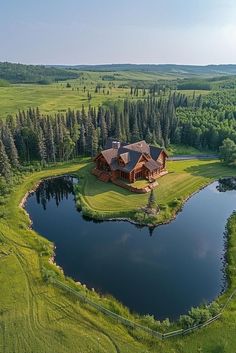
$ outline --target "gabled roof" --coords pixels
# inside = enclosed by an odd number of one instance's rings
[[[151,157],[155,160],[157,160],[161,153],[162,152],[164,151],[165,153],[164,149],[154,146],[150,146],[150,153]]]
[[[146,163],[144,164],[146,168],[151,171],[159,168],[161,164],[157,160],[159,156],[164,150],[161,148],[153,146],[150,146],[143,140],[135,143],[129,144],[123,142],[119,142],[116,140],[110,138],[107,142],[106,147],[101,153],[112,170],[118,170],[126,172],[131,172],[135,167],[138,162],[142,156],[148,158]],[[118,161],[118,157],[121,157],[125,164],[124,166],[121,166]]]
[[[152,159],[148,161],[143,165],[149,170],[152,171],[158,169],[159,167],[160,169],[161,163]]]
[[[124,162],[126,164],[130,161],[130,157],[129,152],[123,152],[125,153],[121,153],[119,156]]]
[[[143,140],[141,141],[127,145],[125,147],[126,149],[136,151],[138,152],[150,154],[150,148],[148,144]]]
[[[111,161],[118,156],[118,149],[115,149],[112,148],[108,149],[101,151],[101,155],[102,154],[106,161],[109,165],[113,162]]]
[[[120,170],[126,172],[131,172],[135,167],[139,160],[142,155],[142,153],[135,151],[129,151],[129,158],[130,158],[128,163],[124,166],[120,166],[117,160],[118,159],[114,159],[111,165],[110,166],[112,170]]]

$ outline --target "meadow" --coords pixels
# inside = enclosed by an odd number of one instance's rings
[[[176,75],[162,75],[158,73],[132,72],[80,72],[80,78],[46,85],[38,84],[18,84],[0,85],[0,118],[4,118],[8,115],[14,115],[20,110],[25,110],[30,107],[34,108],[39,107],[42,113],[51,115],[57,113],[64,112],[69,108],[76,110],[83,106],[87,109],[89,105],[96,107],[102,104],[108,104],[109,102],[127,98],[132,99],[143,99],[145,97],[141,88],[138,96],[131,96],[130,91],[131,87],[147,87],[158,82],[169,81],[176,79]],[[186,90],[182,92],[187,95],[192,96],[194,91]],[[209,91],[198,90],[195,94],[207,94]],[[88,96],[88,92],[91,97],[89,100]]]

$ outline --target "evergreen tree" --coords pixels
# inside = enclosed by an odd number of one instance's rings
[[[149,196],[148,201],[147,207],[148,209],[152,209],[156,208],[156,200],[155,195],[153,189],[152,189]]]
[[[8,179],[11,175],[11,166],[7,155],[5,149],[4,145],[1,139],[0,140],[0,175],[6,179]]]
[[[2,137],[3,143],[4,141],[5,150],[7,154],[9,160],[11,164],[14,168],[18,168],[19,166],[19,161],[18,152],[14,142],[12,134],[8,127],[5,127],[5,129],[3,129]]]
[[[42,164],[45,164],[47,156],[47,152],[46,147],[45,140],[42,129],[40,128],[39,127],[38,134],[38,150],[40,158]]]
[[[80,135],[79,144],[79,150],[80,154],[83,154],[81,155],[85,154],[86,150],[86,144],[85,131],[84,124],[82,124],[81,127]]]
[[[46,141],[47,155],[47,160],[51,162],[55,162],[56,160],[56,150],[54,138],[54,132],[52,126],[51,119],[48,119],[47,124],[47,131],[46,138],[45,143]]]
[[[101,145],[104,147],[106,143],[108,136],[107,126],[106,123],[105,118],[102,114],[101,119],[101,124],[100,122],[101,130]]]
[[[98,149],[98,137],[96,129],[95,130],[94,126],[92,126],[92,141],[91,156],[94,157],[97,155]]]

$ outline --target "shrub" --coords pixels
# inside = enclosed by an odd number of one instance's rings
[[[189,312],[189,315],[193,318],[195,326],[196,325],[201,324],[210,319],[211,317],[211,315],[209,309],[205,308],[198,307],[196,308],[193,307]]]
[[[191,316],[187,315],[181,315],[179,319],[179,322],[182,328],[186,329],[191,327],[194,326],[194,320]]]

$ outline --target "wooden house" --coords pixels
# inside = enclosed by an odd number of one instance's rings
[[[98,154],[94,160],[96,165],[94,169],[93,174],[97,175],[100,180],[107,181],[111,180],[122,179],[132,183],[139,179],[146,179],[151,182],[158,178],[165,171],[167,154],[164,149],[147,144],[145,140],[130,144],[121,142],[111,139],[109,139],[105,148]]]

